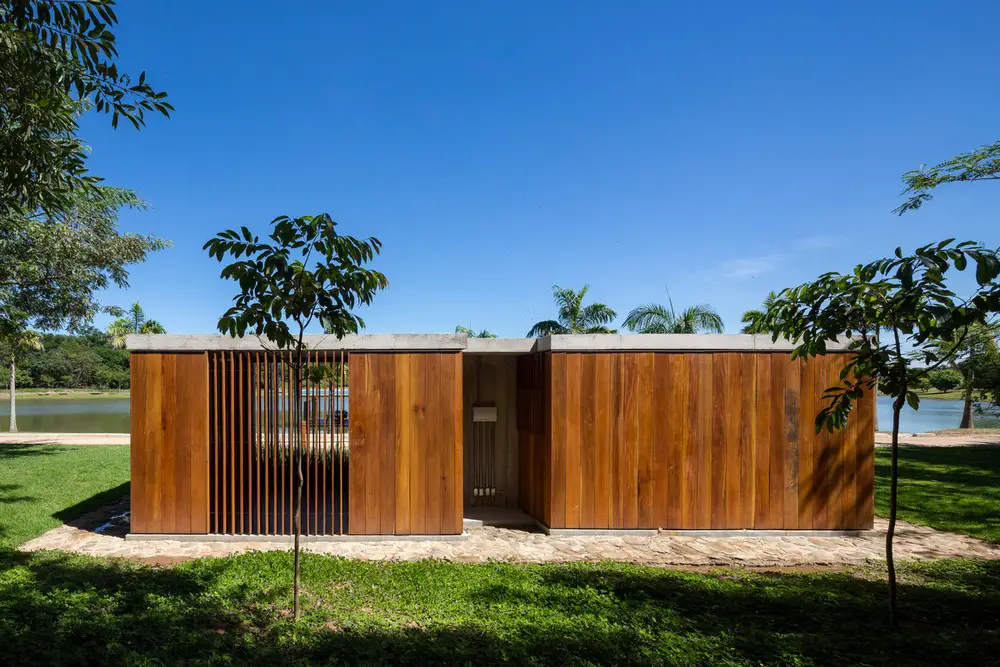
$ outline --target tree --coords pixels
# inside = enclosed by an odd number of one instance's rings
[[[777,299],[777,295],[774,290],[770,290],[763,302],[763,309],[751,309],[744,311],[741,321],[744,325],[740,332],[746,334],[765,334],[771,332],[756,330],[754,326],[755,322],[761,321],[763,315]]]
[[[938,368],[927,373],[926,379],[929,386],[941,392],[947,392],[955,389],[961,386],[963,379],[961,373],[954,369],[950,368]],[[919,388],[919,384],[915,379],[913,384],[915,388]]]
[[[12,434],[18,432],[16,420],[16,381],[17,373],[16,362],[19,353],[28,350],[38,350],[43,349],[42,337],[37,332],[18,329],[9,333],[6,338],[9,351],[9,371],[10,375],[9,382],[9,411],[10,415],[9,430]]]
[[[552,289],[554,299],[559,308],[557,319],[537,322],[528,332],[527,337],[539,337],[556,334],[605,333],[616,333],[608,326],[617,316],[616,312],[605,304],[596,303],[583,307],[583,301],[589,289],[589,285],[585,285],[578,291],[567,289],[554,285]]]
[[[675,310],[672,300],[668,292],[668,303],[666,307],[661,304],[647,304],[633,309],[626,318],[624,326],[631,331],[642,334],[692,334],[701,332],[722,333],[724,329],[723,320],[710,305],[704,304],[689,306],[678,314]]]
[[[488,330],[484,329],[478,332],[476,332],[472,329],[460,325],[455,327],[455,333],[464,334],[471,338],[497,338],[496,334],[493,333]]]
[[[203,245],[210,255],[221,262],[228,255],[237,260],[222,268],[221,277],[237,281],[241,290],[234,298],[234,305],[223,314],[218,323],[219,332],[233,336],[244,336],[248,331],[280,350],[290,350],[294,396],[300,396],[304,379],[310,375],[304,340],[305,331],[314,322],[321,322],[338,340],[364,326],[364,320],[353,312],[356,307],[370,304],[377,292],[389,286],[385,275],[365,267],[380,252],[381,242],[373,237],[362,240],[336,233],[337,224],[327,213],[317,215],[294,218],[283,216],[273,219],[270,243],[263,242],[246,228],[222,231]],[[293,615],[299,617],[300,547],[303,482],[303,450],[300,430],[293,427],[290,431],[296,479],[293,525],[294,540]],[[299,401],[292,401],[292,424],[301,423]]]
[[[1000,333],[1000,327],[996,324],[974,324],[968,328],[960,344],[955,347],[954,354],[949,357],[949,364],[955,384],[949,388],[963,387],[963,413],[959,428],[964,429],[974,429],[973,419],[975,394],[977,390],[989,391],[991,387],[995,368],[1000,362],[1000,351],[997,344],[997,338]],[[939,353],[953,345],[948,341],[932,341],[929,345]]]
[[[111,346],[115,348],[124,348],[127,334],[163,334],[167,331],[162,324],[155,320],[146,318],[145,313],[137,300],[132,305],[125,316],[112,321],[107,328],[107,333]]]
[[[0,4],[0,182],[0,215],[29,215],[40,209],[53,216],[71,207],[75,191],[93,186],[98,180],[86,174],[87,146],[76,136],[79,116],[90,109],[110,114],[115,128],[122,117],[138,129],[145,123],[145,112],[156,112],[168,116],[172,110],[165,93],[154,91],[142,71],[136,79],[118,70],[116,38],[112,30],[117,24],[113,0],[3,0]]]
[[[903,174],[903,180],[906,186],[901,194],[908,197],[906,201],[894,210],[898,215],[921,208],[924,203],[933,199],[931,191],[946,183],[1000,180],[1000,142],[995,143],[955,157],[930,168],[923,167]]]
[[[775,341],[781,336],[795,342],[792,358],[825,354],[828,341],[848,338],[850,354],[841,374],[841,384],[825,391],[826,404],[815,417],[817,431],[825,427],[831,430],[844,427],[855,400],[875,391],[876,381],[883,394],[893,397],[889,522],[886,541],[891,623],[897,624],[896,583],[892,546],[896,522],[898,478],[898,446],[900,413],[905,403],[918,410],[919,398],[912,388],[915,376],[925,374],[949,361],[963,342],[971,326],[985,323],[1000,307],[1000,286],[995,282],[1000,271],[999,252],[968,241],[954,245],[952,239],[918,248],[913,255],[904,256],[898,247],[893,257],[857,266],[851,274],[826,273],[813,282],[781,291],[763,316],[753,321],[753,326],[769,329]],[[970,264],[975,264],[977,288],[966,300],[959,299],[946,283],[946,276],[951,269],[962,271]],[[946,349],[933,349],[926,343],[944,340],[952,345]],[[915,360],[922,359],[925,367],[914,368]],[[918,356],[904,352],[908,347],[919,351]]]
[[[100,292],[112,285],[124,288],[128,286],[128,266],[145,260],[149,253],[167,247],[168,243],[154,236],[118,233],[117,224],[119,210],[125,207],[144,208],[144,204],[133,191],[101,186],[90,190],[75,192],[72,206],[59,217],[33,216],[6,227],[7,234],[0,234],[0,331],[11,340],[30,328],[45,330],[79,330],[89,324],[96,314],[103,311],[117,313],[117,309],[104,307],[99,298]]]

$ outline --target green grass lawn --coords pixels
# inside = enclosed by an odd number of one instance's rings
[[[880,565],[839,572],[758,572],[735,569],[684,571],[615,564],[535,565],[358,562],[306,554],[303,563],[304,617],[298,625],[291,622],[291,555],[287,552],[253,553],[227,558],[189,561],[166,568],[55,552],[26,554],[9,547],[121,494],[129,471],[127,447],[2,446],[0,456],[0,665],[169,664],[497,664],[868,665],[984,664],[995,660],[1000,644],[1000,562],[958,560],[900,566],[902,627],[893,631],[886,622],[884,570]],[[939,448],[904,451],[903,517],[996,538],[994,523],[999,449]],[[884,509],[885,452],[877,457],[880,511]]]
[[[540,665],[544,664],[821,665],[917,665],[984,664],[995,659],[1000,640],[1000,563],[951,561],[901,568],[902,628],[892,631],[885,620],[885,587],[880,570],[828,573],[757,573],[735,570],[687,572],[626,565],[469,565],[432,562],[385,564],[306,555],[303,566],[305,617],[296,627],[289,618],[291,556],[286,552],[254,553],[222,559],[189,561],[170,568],[153,568],[94,558],[55,554],[29,555],[10,552],[0,562],[0,665],[132,664],[391,664]]]
[[[0,444],[0,548],[17,545],[86,512],[108,503],[126,492],[129,478],[129,446],[68,446]]]
[[[917,392],[921,399],[933,399],[956,400],[962,400],[964,397],[964,391],[961,389],[946,391],[941,391],[934,389],[929,389],[929,390]]]
[[[900,474],[898,515],[900,519],[945,530],[966,534],[1000,544],[1000,447],[905,447],[900,449]],[[890,451],[881,447],[876,452],[876,512],[881,516],[888,515],[888,484],[890,468]]]
[[[48,388],[20,388],[16,390],[16,398],[94,398],[117,397],[128,398],[130,394],[130,389],[109,389],[96,387],[98,388],[74,388],[70,389]],[[9,400],[9,391],[0,391],[0,400]]]

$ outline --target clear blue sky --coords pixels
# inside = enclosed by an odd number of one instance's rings
[[[931,240],[954,236],[997,244],[998,185],[952,185],[923,211],[894,218],[902,172],[999,139],[995,30],[1000,14],[997,3],[748,2],[257,2],[160,2],[121,2],[119,36],[123,65],[167,91],[177,111],[171,120],[154,119],[144,131],[112,130],[105,117],[86,118],[83,131],[93,148],[91,168],[111,184],[135,188],[154,208],[123,215],[123,228],[168,237],[175,245],[132,271],[131,290],[106,295],[121,306],[137,299],[173,333],[211,332],[236,290],[200,248],[214,232],[241,224],[263,233],[274,216],[330,212],[347,234],[378,236],[385,245],[377,264],[392,284],[365,313],[369,332],[440,332],[460,324],[521,337],[535,321],[553,316],[550,287],[591,285],[591,295],[624,314],[636,304],[665,300],[668,285],[676,305],[711,302],[735,333],[743,310],[757,305],[768,292]]]

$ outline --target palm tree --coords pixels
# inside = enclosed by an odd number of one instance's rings
[[[25,330],[15,335],[10,341],[10,354],[9,411],[10,417],[9,430],[12,434],[18,432],[16,420],[16,359],[19,353],[31,350],[43,350],[43,343],[40,334],[29,330]]]
[[[583,307],[582,302],[589,289],[589,285],[585,285],[578,291],[553,285],[553,297],[559,308],[558,319],[537,322],[528,333],[528,337],[539,337],[556,334],[607,333],[617,332],[607,326],[618,316],[615,311],[605,304],[596,303]]]
[[[115,320],[108,325],[107,331],[112,347],[121,348],[125,347],[125,337],[130,334],[161,334],[166,333],[165,327],[158,321],[146,318],[144,312],[139,303],[134,302],[125,316]]]
[[[485,329],[478,332],[476,332],[470,328],[459,325],[455,327],[455,333],[464,334],[471,338],[497,338],[497,335]]]
[[[675,309],[668,291],[668,307],[661,304],[649,304],[637,307],[628,314],[623,326],[631,331],[642,334],[692,334],[701,332],[714,333],[723,333],[725,323],[712,306],[705,304],[691,306],[678,313]]]
[[[741,320],[744,325],[741,332],[745,334],[761,334],[770,333],[766,327],[757,326],[753,323],[763,316],[766,312],[778,299],[778,295],[774,290],[770,290],[767,295],[763,303],[762,309],[751,309],[744,312],[742,316]]]

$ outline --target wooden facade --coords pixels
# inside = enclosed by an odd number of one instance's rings
[[[875,397],[859,400],[845,430],[817,434],[813,425],[825,389],[838,383],[845,352],[793,362],[786,348],[771,349],[747,336],[727,344],[741,349],[723,351],[678,349],[688,338],[644,337],[626,342],[641,348],[580,350],[519,345],[511,352],[480,348],[478,360],[445,340],[436,348],[354,347],[310,350],[308,360],[316,375],[295,393],[287,354],[238,347],[228,339],[210,349],[143,350],[132,354],[132,531],[151,534],[177,533],[290,535],[295,472],[289,455],[292,428],[304,436],[304,535],[405,535],[462,533],[464,509],[471,504],[462,480],[488,460],[501,492],[491,504],[515,505],[549,529],[711,529],[849,530],[873,526]],[[489,424],[495,457],[469,459],[473,404],[495,406],[498,420]],[[569,336],[568,346],[589,342]]]
[[[522,362],[521,388],[524,408],[519,414],[521,464],[531,484],[522,483],[521,508],[552,529],[863,529],[872,527],[874,470],[874,396],[860,400],[846,430],[816,433],[813,423],[825,389],[837,384],[844,355],[832,354],[814,359],[792,361],[786,352],[547,352]]]
[[[131,394],[130,427],[132,440],[131,457],[131,531],[138,533],[207,533],[209,528],[209,437],[208,362],[206,353],[178,354],[143,353],[131,355]]]
[[[418,534],[457,534],[462,532],[462,355],[457,353],[354,353],[350,357],[351,411],[351,478],[349,503],[351,534],[395,535]]]

